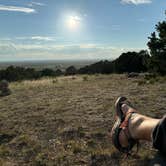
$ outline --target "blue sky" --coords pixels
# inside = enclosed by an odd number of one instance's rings
[[[164,11],[166,10],[166,0],[7,0],[0,0],[0,61],[27,60],[70,59],[68,60],[79,59],[112,59],[118,57],[123,52],[143,49],[147,49],[146,43],[151,32],[153,32],[156,23],[165,19]]]

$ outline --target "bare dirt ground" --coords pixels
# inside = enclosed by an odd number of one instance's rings
[[[166,77],[161,77],[150,79],[146,79],[142,77],[132,78],[128,78],[124,75],[83,75],[81,76],[73,76],[45,79],[34,81],[15,82],[10,85],[12,91],[12,95],[6,97],[0,98],[0,165],[5,166],[16,166],[33,165],[42,166],[46,165],[51,166],[84,166],[88,165],[95,166],[105,166],[112,165],[116,166],[139,165],[149,165],[150,161],[154,158],[156,152],[149,143],[142,143],[138,153],[131,156],[127,159],[113,147],[107,135],[108,131],[112,126],[114,122],[114,103],[118,96],[126,96],[141,113],[157,118],[161,118],[166,112]]]

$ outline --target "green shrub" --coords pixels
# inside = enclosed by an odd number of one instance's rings
[[[88,76],[83,76],[83,81],[88,81]]]

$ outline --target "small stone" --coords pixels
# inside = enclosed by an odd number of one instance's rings
[[[7,96],[11,94],[11,90],[9,89],[9,85],[8,81],[4,80],[3,79],[0,83],[0,96]]]

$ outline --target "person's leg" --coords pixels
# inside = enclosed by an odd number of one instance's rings
[[[125,153],[129,154],[134,145],[138,144],[139,139],[140,140],[145,140],[150,141],[154,144],[153,145],[154,148],[159,150],[162,154],[166,156],[166,115],[161,119],[155,119],[138,113],[138,111],[134,109],[131,105],[131,104],[127,99],[126,97],[119,97],[116,101],[115,103],[116,121],[114,124],[110,133],[111,138],[112,142],[117,149],[122,152]]]
[[[164,116],[162,119],[156,119],[152,118],[136,113],[134,113],[131,117],[129,123],[129,130],[131,135],[134,139],[151,141],[153,143],[153,147],[159,150],[159,152],[155,154],[154,158],[151,159],[149,163],[149,166],[159,165],[161,166],[165,166],[166,162],[166,157],[165,159],[166,153],[166,124]],[[123,131],[122,131],[119,136],[120,141],[124,147],[127,146],[128,146],[128,141]],[[134,109],[125,104],[123,104],[121,108],[124,114],[130,110],[128,109]]]
[[[154,147],[164,154],[166,153],[166,140],[165,142],[166,136],[166,116],[165,116],[161,119],[157,119],[151,118],[137,113],[133,113],[129,121],[129,125],[128,126],[131,137],[136,140],[145,140],[150,141],[152,142]],[[119,135],[119,140],[122,146],[123,147],[129,146],[128,145],[128,141],[126,136],[123,130],[122,130]],[[123,104],[121,108],[124,114],[130,110],[134,109],[132,108],[126,104]]]
[[[160,119],[156,119],[152,118],[136,113],[134,113],[131,117],[129,121],[129,131],[131,135],[131,137],[137,140],[143,140],[152,141],[152,136],[151,138],[152,131],[157,124],[159,123]],[[134,109],[132,108],[126,104],[123,104],[121,108],[121,110],[122,110],[124,114],[130,110]],[[120,135],[123,135],[123,131],[122,134]]]

